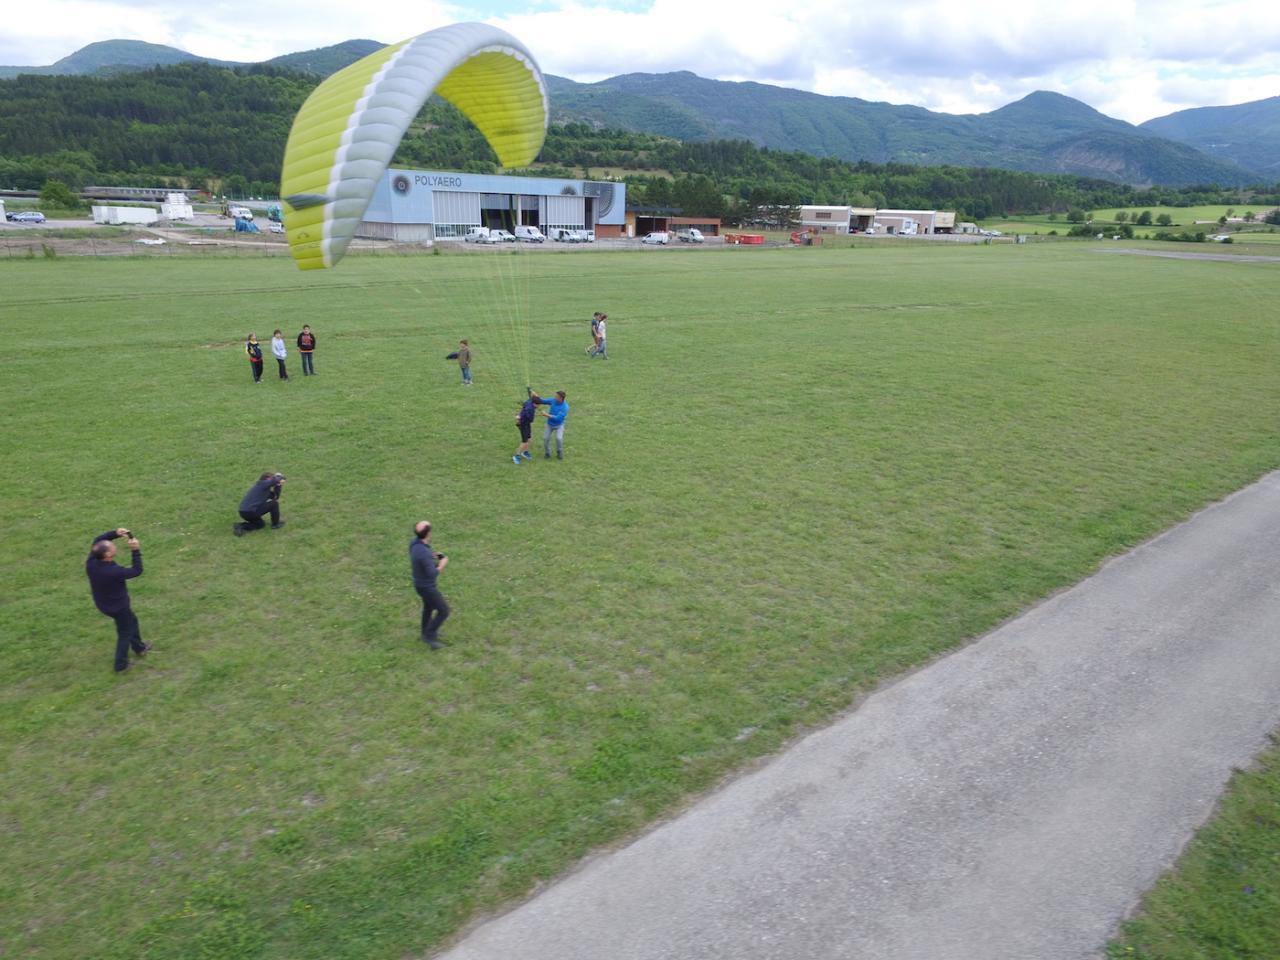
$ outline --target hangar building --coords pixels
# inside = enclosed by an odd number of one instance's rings
[[[625,185],[621,183],[431,171],[387,169],[376,187],[357,236],[430,243],[436,240],[460,240],[473,227],[501,228],[513,232],[517,225],[537,226],[544,234],[554,228],[594,230],[596,237],[622,237],[625,224]]]

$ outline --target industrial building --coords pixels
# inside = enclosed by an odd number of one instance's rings
[[[429,243],[439,240],[462,240],[468,230],[479,227],[512,231],[518,226],[536,226],[544,235],[557,228],[594,231],[596,238],[624,236],[625,185],[621,183],[397,169],[388,169],[377,184],[357,236]]]
[[[800,223],[802,228],[811,232],[840,234],[865,233],[899,235],[922,235],[953,232],[955,225],[955,211],[882,209],[836,205],[801,205],[800,210]]]

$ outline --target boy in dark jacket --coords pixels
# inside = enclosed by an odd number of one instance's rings
[[[527,460],[531,459],[529,448],[532,426],[538,406],[542,401],[537,393],[530,393],[528,398],[522,405],[516,417],[516,424],[520,434],[521,442],[516,452],[512,457],[513,463],[519,465],[522,459]]]
[[[261,383],[263,368],[263,356],[261,347],[258,342],[255,334],[249,333],[246,344],[246,352],[252,369],[253,377],[255,383]]]
[[[129,668],[128,652],[131,648],[138,657],[145,656],[151,645],[142,642],[138,620],[132,610],[126,581],[141,575],[143,568],[139,541],[124,527],[102,533],[94,542],[86,562],[86,570],[95,604],[99,611],[114,619],[117,631],[117,643],[114,662],[115,672],[123,672]],[[112,540],[125,536],[132,553],[132,566],[125,568],[115,563],[116,548]]]
[[[315,347],[316,339],[309,325],[304,325],[297,339],[297,344],[301,357],[304,376],[314,375],[313,354]]]

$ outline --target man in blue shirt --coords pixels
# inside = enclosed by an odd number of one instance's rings
[[[553,400],[544,400],[540,403],[549,406],[548,410],[539,411],[548,419],[544,431],[544,458],[550,458],[550,438],[554,432],[556,439],[557,458],[563,459],[563,446],[564,426],[570,407],[566,400],[566,395],[564,391],[557,391]]]
[[[437,587],[437,579],[448,563],[448,559],[444,554],[434,552],[430,545],[432,527],[429,521],[423,520],[414,525],[415,535],[409,546],[409,552],[414,585],[423,602],[421,633],[422,639],[432,650],[440,649],[443,645],[438,638],[439,629],[450,613],[449,607]]]
[[[95,604],[99,611],[116,621],[117,643],[114,664],[116,672],[123,672],[129,668],[128,654],[131,647],[137,657],[143,657],[151,647],[141,639],[138,619],[132,610],[126,581],[142,575],[143,567],[139,541],[124,527],[102,533],[95,540],[86,561],[86,570]],[[127,569],[115,563],[116,547],[112,541],[121,537],[127,538],[132,556],[132,564]]]

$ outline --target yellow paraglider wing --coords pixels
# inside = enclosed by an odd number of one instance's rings
[[[535,160],[544,140],[548,116],[548,100],[542,74],[528,49],[506,32],[486,24],[464,23],[435,30],[376,52],[326,79],[306,100],[295,119],[286,145],[281,186],[290,251],[301,269],[332,267],[342,258],[405,131],[433,91],[456,106],[482,132],[504,166],[523,166]]]

